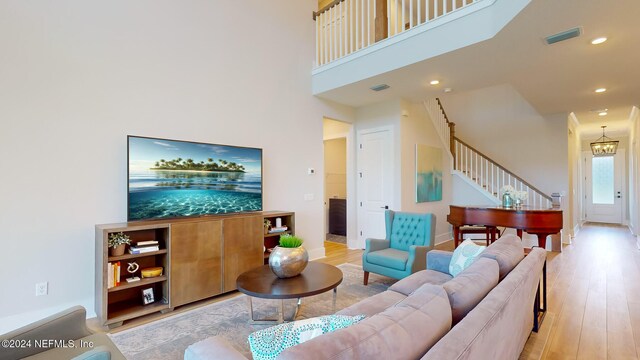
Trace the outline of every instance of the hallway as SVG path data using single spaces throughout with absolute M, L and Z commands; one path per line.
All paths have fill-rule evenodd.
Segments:
M 637 248 L 635 238 L 626 227 L 590 223 L 584 225 L 572 245 L 565 245 L 562 253 L 548 253 L 549 313 L 539 334 L 533 334 L 526 345 L 528 350 L 535 354 L 535 343 L 544 344 L 542 359 L 638 359 L 640 355 L 640 252 Z M 537 341 L 536 337 L 543 336 L 549 334 L 546 343 Z

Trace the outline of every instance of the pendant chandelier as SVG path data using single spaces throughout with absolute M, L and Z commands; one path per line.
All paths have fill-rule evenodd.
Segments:
M 616 154 L 619 141 L 614 141 L 610 138 L 605 135 L 605 130 L 606 126 L 601 126 L 603 132 L 602 137 L 591 143 L 590 146 L 592 150 L 593 156 L 597 157 L 604 156 L 611 156 Z

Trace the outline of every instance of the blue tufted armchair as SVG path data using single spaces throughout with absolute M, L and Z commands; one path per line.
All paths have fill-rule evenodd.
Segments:
M 429 213 L 421 214 L 402 212 L 395 212 L 391 210 L 385 210 L 385 217 L 386 239 L 366 239 L 366 246 L 363 255 L 364 285 L 368 284 L 369 273 L 372 272 L 394 278 L 401 279 L 415 272 L 426 268 L 426 253 L 433 248 L 435 233 L 435 215 Z

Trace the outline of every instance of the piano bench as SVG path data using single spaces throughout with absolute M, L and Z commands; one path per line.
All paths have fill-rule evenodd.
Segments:
M 464 239 L 464 234 L 485 234 L 486 244 L 488 246 L 497 240 L 497 234 L 499 233 L 497 227 L 487 226 L 480 226 L 475 225 L 471 226 L 461 226 L 459 229 L 459 238 L 454 240 L 455 249 Z

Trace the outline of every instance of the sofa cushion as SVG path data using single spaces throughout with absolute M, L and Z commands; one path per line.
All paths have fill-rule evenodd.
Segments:
M 451 261 L 449 265 L 449 273 L 454 277 L 456 276 L 473 263 L 480 254 L 484 251 L 486 247 L 477 245 L 471 240 L 465 240 L 454 250 L 453 255 Z
M 197 342 L 186 348 L 184 355 L 184 360 L 222 359 L 229 360 L 246 360 L 246 358 L 240 353 L 229 343 L 223 338 L 219 336 L 213 336 Z
M 421 270 L 397 282 L 390 287 L 389 290 L 408 296 L 423 285 L 429 283 L 427 284 L 441 285 L 453 278 L 450 274 L 446 274 L 438 271 L 430 270 Z
M 499 271 L 497 262 L 487 258 L 480 258 L 463 271 L 458 275 L 443 285 L 443 287 L 447 293 L 452 310 L 452 319 L 453 325 L 457 324 L 463 318 L 498 284 Z
M 395 249 L 391 248 L 380 250 L 368 253 L 367 256 L 367 260 L 369 263 L 379 265 L 384 267 L 405 271 L 406 265 L 408 258 L 408 252 Z
M 381 313 L 365 319 L 345 329 L 321 336 L 297 346 L 288 348 L 280 354 L 279 359 L 386 359 L 417 359 L 427 352 L 436 342 L 450 330 L 451 324 L 451 311 L 446 293 L 441 286 L 426 284 L 404 300 Z
M 282 324 L 256 331 L 249 335 L 248 339 L 250 347 L 254 360 L 267 360 L 276 359 L 281 352 L 287 348 L 293 346 L 303 343 L 321 335 L 340 329 L 343 329 L 364 319 L 364 315 L 356 316 L 334 315 L 328 315 L 319 317 L 296 321 Z
M 520 238 L 512 234 L 503 236 L 488 247 L 480 256 L 496 260 L 499 266 L 499 277 L 500 281 L 511 271 L 512 271 L 524 257 L 524 248 L 520 239 Z
M 347 315 L 351 316 L 358 315 L 364 315 L 369 317 L 383 311 L 389 307 L 394 305 L 400 302 L 406 298 L 406 295 L 393 291 L 388 290 L 370 297 L 368 297 L 336 313 L 338 315 Z

